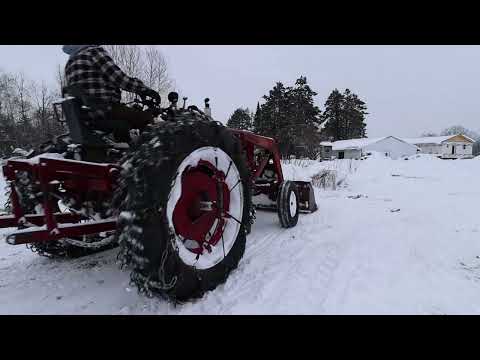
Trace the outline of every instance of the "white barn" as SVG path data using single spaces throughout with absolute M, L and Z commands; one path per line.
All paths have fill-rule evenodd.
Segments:
M 435 155 L 443 159 L 458 159 L 473 158 L 473 146 L 474 140 L 462 134 L 434 137 L 428 137 L 404 139 L 403 140 L 420 148 L 422 153 Z
M 344 140 L 334 142 L 332 147 L 333 155 L 338 159 L 358 159 L 370 152 L 377 152 L 382 153 L 386 156 L 396 159 L 417 154 L 420 150 L 418 147 L 403 140 L 392 136 L 380 138 L 368 138 Z

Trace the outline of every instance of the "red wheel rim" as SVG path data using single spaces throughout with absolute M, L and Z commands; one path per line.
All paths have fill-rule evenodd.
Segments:
M 212 246 L 216 246 L 218 242 L 222 239 L 224 228 L 230 206 L 230 192 L 225 180 L 225 174 L 208 161 L 200 160 L 197 166 L 193 167 L 187 167 L 181 175 L 181 195 L 176 204 L 173 213 L 173 222 L 177 235 L 189 240 L 189 245 L 187 249 L 199 256 L 206 251 L 210 252 Z

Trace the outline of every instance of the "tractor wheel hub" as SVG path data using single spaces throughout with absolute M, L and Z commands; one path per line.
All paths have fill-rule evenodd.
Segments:
M 175 240 L 178 250 L 179 256 L 185 264 L 201 269 L 210 268 L 224 259 L 234 244 L 242 226 L 244 196 L 238 169 L 229 155 L 219 148 L 213 147 L 203 147 L 194 151 L 185 158 L 180 165 L 167 204 L 167 216 L 170 226 L 174 230 Z

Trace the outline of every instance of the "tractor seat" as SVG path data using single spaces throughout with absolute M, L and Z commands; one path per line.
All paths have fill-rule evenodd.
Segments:
M 105 109 L 106 111 L 107 104 L 85 94 L 79 85 L 71 85 L 63 88 L 63 94 L 70 95 L 62 103 L 62 109 L 64 113 L 67 125 L 70 131 L 70 136 L 73 142 L 89 147 L 104 148 L 108 147 L 108 145 L 103 138 L 109 133 L 92 129 L 88 125 L 88 109 L 100 110 Z
M 68 98 L 62 102 L 62 108 L 69 131 L 71 140 L 75 143 L 90 147 L 102 148 L 106 148 L 107 146 L 106 142 L 102 139 L 106 134 L 106 133 L 96 131 L 89 128 L 86 123 L 88 116 L 86 109 L 82 108 L 85 105 L 77 98 Z
M 113 131 L 106 131 L 91 128 L 88 124 L 89 117 L 88 112 L 90 109 L 95 110 L 107 110 L 108 104 L 95 98 L 86 95 L 79 86 L 72 85 L 64 88 L 63 93 L 72 96 L 67 98 L 62 103 L 62 107 L 64 112 L 68 128 L 70 129 L 70 136 L 73 142 L 89 147 L 100 148 L 104 149 L 111 148 L 121 151 L 131 148 L 129 144 L 116 142 L 108 137 Z

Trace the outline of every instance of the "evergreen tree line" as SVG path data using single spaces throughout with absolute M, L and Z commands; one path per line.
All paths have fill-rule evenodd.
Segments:
M 258 103 L 254 114 L 247 108 L 237 108 L 227 121 L 227 126 L 238 129 L 248 130 L 259 134 L 277 139 L 282 156 L 287 157 L 293 155 L 299 157 L 317 158 L 320 150 L 320 141 L 333 141 L 366 137 L 366 127 L 365 118 L 368 113 L 366 105 L 358 96 L 347 89 L 342 93 L 336 89 L 332 91 L 325 104 L 325 108 L 323 112 L 314 104 L 314 97 L 318 94 L 308 85 L 307 78 L 303 76 L 296 80 L 293 86 L 286 86 L 278 81 L 268 95 L 263 96 L 263 104 Z

